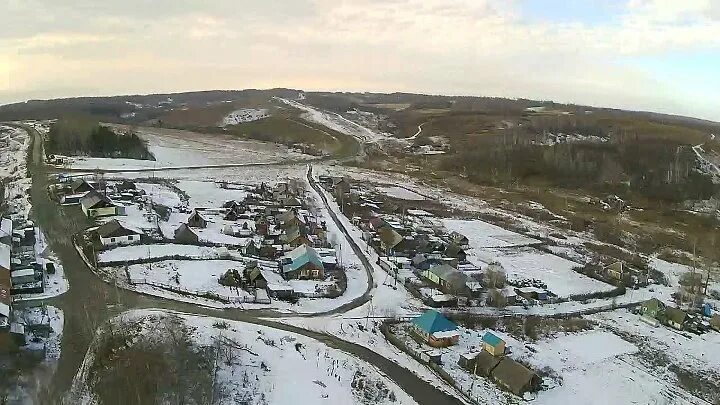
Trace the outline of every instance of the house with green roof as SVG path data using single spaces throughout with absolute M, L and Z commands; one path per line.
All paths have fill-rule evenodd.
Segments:
M 324 267 L 322 259 L 314 248 L 304 245 L 300 245 L 281 259 L 282 276 L 286 279 L 324 279 Z
M 482 338 L 483 345 L 483 349 L 489 353 L 494 356 L 502 356 L 505 352 L 505 348 L 506 344 L 505 341 L 493 333 L 491 332 L 486 332 Z
M 413 332 L 420 338 L 431 346 L 436 347 L 447 347 L 458 343 L 460 334 L 457 326 L 437 311 L 431 310 L 411 321 Z

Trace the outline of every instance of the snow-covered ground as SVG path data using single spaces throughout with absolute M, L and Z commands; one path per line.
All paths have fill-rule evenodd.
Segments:
M 253 298 L 250 294 L 241 289 L 224 286 L 219 283 L 219 278 L 229 270 L 234 269 L 242 274 L 244 267 L 242 262 L 227 260 L 168 260 L 161 262 L 129 265 L 127 270 L 133 283 L 149 284 L 156 283 L 160 286 L 166 286 L 183 290 L 195 295 L 203 295 L 207 293 L 215 294 L 223 298 L 240 301 Z
M 538 243 L 541 241 L 505 229 L 480 220 L 471 220 L 443 219 L 442 223 L 449 232 L 455 231 L 467 237 L 472 248 L 504 248 L 514 246 L 525 246 Z
M 164 257 L 181 256 L 196 259 L 218 259 L 226 252 L 222 252 L 216 248 L 193 245 L 171 244 L 152 244 L 148 245 L 134 245 L 122 246 L 101 252 L 98 256 L 98 263 L 103 263 L 123 261 L 129 261 L 141 259 L 152 259 Z
M 277 144 L 243 140 L 228 135 L 206 134 L 177 130 L 150 128 L 141 128 L 136 131 L 142 138 L 148 141 L 148 149 L 155 157 L 156 161 L 129 159 L 95 158 L 78 157 L 70 159 L 66 167 L 75 169 L 136 170 L 155 170 L 167 168 L 188 167 L 214 165 L 238 165 L 280 163 L 287 160 L 306 160 L 314 157 L 296 152 L 282 145 Z
M 177 182 L 177 187 L 187 194 L 189 198 L 189 203 L 193 208 L 200 207 L 206 207 L 217 208 L 221 207 L 224 202 L 231 200 L 239 201 L 244 199 L 248 192 L 234 188 L 221 188 L 218 183 L 205 181 L 193 181 L 181 180 Z
M 302 114 L 303 119 L 326 127 L 330 129 L 353 137 L 362 142 L 369 143 L 374 143 L 391 139 L 395 139 L 391 135 L 377 132 L 365 127 L 345 118 L 339 114 L 323 111 L 309 105 L 292 100 L 279 98 L 279 100 L 306 113 Z
M 388 186 L 386 187 L 378 187 L 377 190 L 379 192 L 390 197 L 403 200 L 416 201 L 420 201 L 425 200 L 425 197 L 413 191 L 403 187 L 397 186 Z
M 269 117 L 271 115 L 267 109 L 258 109 L 247 108 L 243 109 L 239 109 L 231 112 L 225 116 L 219 126 L 226 126 L 255 121 L 265 118 Z
M 27 191 L 31 186 L 31 179 L 26 177 L 27 171 L 27 151 L 31 141 L 30 138 L 25 130 L 3 125 L 0 125 L 0 177 L 5 183 L 5 197 L 8 207 L 8 211 L 15 214 L 22 219 L 27 218 L 31 207 L 28 197 Z
M 330 348 L 315 340 L 299 335 L 252 324 L 206 317 L 167 313 L 159 310 L 144 310 L 123 313 L 112 321 L 119 326 L 128 321 L 141 322 L 136 336 L 128 341 L 140 343 L 159 340 L 157 324 L 163 324 L 163 318 L 176 315 L 188 329 L 191 344 L 198 348 L 209 348 L 218 352 L 215 373 L 215 384 L 221 392 L 213 394 L 220 398 L 219 404 L 279 405 L 304 403 L 311 404 L 415 404 L 413 400 L 395 384 L 374 367 L 357 358 L 335 349 Z M 96 353 L 89 351 L 73 383 L 73 393 L 82 398 L 80 403 L 90 403 L 93 397 L 92 389 L 88 389 L 87 371 L 95 361 Z M 133 350 L 132 342 L 126 350 Z

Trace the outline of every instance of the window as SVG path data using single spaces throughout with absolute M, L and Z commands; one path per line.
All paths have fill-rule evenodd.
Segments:
M 116 238 L 112 237 L 114 238 L 110 238 L 110 242 L 113 243 L 116 241 Z

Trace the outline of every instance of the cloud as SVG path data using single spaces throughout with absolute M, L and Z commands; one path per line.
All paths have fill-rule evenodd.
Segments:
M 522 0 L 297 0 L 281 2 L 161 0 L 153 2 L 108 0 L 100 2 L 85 0 L 9 0 L 7 11 L 0 20 L 0 57 L 11 59 L 10 80 L 0 91 L 0 101 L 14 101 L 23 94 L 41 95 L 44 87 L 56 89 L 46 94 L 59 95 L 131 93 L 193 89 L 285 86 L 312 89 L 398 91 L 530 97 L 591 104 L 687 113 L 720 119 L 720 107 L 711 89 L 699 89 L 690 97 L 676 99 L 681 83 L 663 81 L 662 74 L 627 63 L 627 59 L 650 56 L 661 62 L 680 52 L 706 52 L 720 49 L 720 25 L 717 2 L 695 0 L 671 1 L 631 0 L 608 19 L 597 21 L 581 17 L 560 22 L 525 19 Z

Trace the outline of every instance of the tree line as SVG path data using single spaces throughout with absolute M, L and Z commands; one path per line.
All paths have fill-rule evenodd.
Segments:
M 145 141 L 133 132 L 118 133 L 106 126 L 101 125 L 95 121 L 87 119 L 75 118 L 71 119 L 65 118 L 57 121 L 51 126 L 46 143 L 46 150 L 51 154 L 113 158 L 125 158 L 149 160 L 154 160 L 154 156 L 148 149 Z

